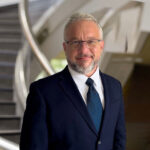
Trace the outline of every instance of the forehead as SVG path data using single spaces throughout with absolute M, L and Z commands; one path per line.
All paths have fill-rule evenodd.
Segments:
M 86 20 L 78 20 L 80 21 L 76 21 L 68 25 L 68 26 L 65 32 L 65 37 L 70 40 L 72 38 L 80 38 L 78 39 L 83 38 L 100 38 L 100 30 L 98 26 L 95 22 Z

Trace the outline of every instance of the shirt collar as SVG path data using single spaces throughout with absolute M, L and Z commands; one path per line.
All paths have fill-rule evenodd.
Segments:
M 100 78 L 99 67 L 98 67 L 95 72 L 90 78 L 94 80 L 95 87 L 96 85 L 97 87 L 99 82 L 97 82 Z
M 85 83 L 88 78 L 88 77 L 83 74 L 73 70 L 69 65 L 68 67 L 69 71 L 72 77 L 76 84 L 78 81 L 79 81 L 83 83 Z
M 75 82 L 78 81 L 82 81 L 80 82 L 85 83 L 87 81 L 88 77 L 85 75 L 81 73 L 74 71 L 69 65 L 68 67 L 69 71 L 71 74 L 71 75 Z M 99 85 L 96 83 L 100 83 L 96 81 L 99 79 L 100 79 L 99 67 L 98 66 L 95 72 L 90 78 L 94 80 L 94 82 L 95 86 Z

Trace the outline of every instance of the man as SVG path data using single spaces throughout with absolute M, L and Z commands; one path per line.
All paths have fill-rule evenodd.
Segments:
M 64 41 L 63 45 L 66 56 L 69 65 L 61 72 L 49 77 L 42 79 L 31 84 L 30 91 L 27 100 L 27 106 L 25 111 L 21 135 L 20 150 L 125 150 L 126 137 L 125 128 L 125 124 L 123 102 L 121 87 L 120 83 L 115 79 L 99 71 L 99 66 L 98 66 L 100 58 L 104 45 L 102 29 L 101 28 L 94 17 L 90 15 L 77 13 L 71 16 L 65 27 L 64 34 Z

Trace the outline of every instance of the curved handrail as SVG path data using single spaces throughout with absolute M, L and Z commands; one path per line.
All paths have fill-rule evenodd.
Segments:
M 44 55 L 40 50 L 39 45 L 35 37 L 34 36 L 30 23 L 27 11 L 27 6 L 28 4 L 27 0 L 21 0 L 19 6 L 19 12 L 22 25 L 25 35 L 28 40 L 28 42 L 29 42 L 32 49 L 38 59 L 40 63 L 43 67 L 46 72 L 50 75 L 54 74 L 54 72 L 48 61 Z
M 32 31 L 28 17 L 27 10 L 27 0 L 21 0 L 19 6 L 19 13 L 23 29 L 27 39 L 28 39 L 28 42 L 24 42 L 22 49 L 19 52 L 16 60 L 15 73 L 15 94 L 14 92 L 15 99 L 19 100 L 19 106 L 21 106 L 21 109 L 19 110 L 19 114 L 21 113 L 22 115 L 22 109 L 24 110 L 26 106 L 26 99 L 28 92 L 28 88 L 26 88 L 30 85 L 27 85 L 29 81 L 28 77 L 25 77 L 27 76 L 25 75 L 30 76 L 26 74 L 24 70 L 25 70 L 26 65 L 27 61 L 29 64 L 29 53 L 31 53 L 31 51 L 29 51 L 29 45 L 30 43 L 30 45 L 32 49 L 39 61 L 42 65 L 43 66 L 45 71 L 50 75 L 52 75 L 54 72 L 51 67 L 49 63 L 46 58 L 40 50 L 40 49 Z M 49 10 L 50 14 L 52 12 L 54 8 L 53 8 Z M 26 66 L 28 67 L 28 70 L 30 70 L 30 66 Z M 39 25 L 37 28 L 37 25 L 35 29 L 39 28 Z M 44 19 L 46 19 L 45 15 L 44 14 Z M 46 16 L 48 15 L 46 12 Z M 44 22 L 43 19 L 42 22 Z M 27 43 L 29 42 L 29 44 Z M 57 4 L 56 5 L 57 7 Z
M 16 93 L 17 99 L 19 99 L 21 103 L 21 105 L 23 108 L 24 109 L 26 105 L 25 101 L 27 96 L 28 91 L 27 90 L 26 81 L 25 77 L 24 68 L 25 64 L 24 63 L 28 54 L 29 50 L 29 48 L 27 47 L 29 47 L 27 42 L 26 42 L 23 47 L 19 52 L 16 60 L 15 73 L 15 87 L 16 91 L 19 91 Z
M 8 139 L 5 139 L 1 137 L 0 138 L 0 149 L 3 148 L 1 149 L 8 150 L 19 150 L 19 146 L 17 144 L 7 140 Z

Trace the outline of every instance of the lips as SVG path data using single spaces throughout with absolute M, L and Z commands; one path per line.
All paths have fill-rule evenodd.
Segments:
M 86 60 L 93 59 L 93 56 L 91 55 L 79 55 L 81 56 L 77 56 L 76 59 L 79 60 Z

